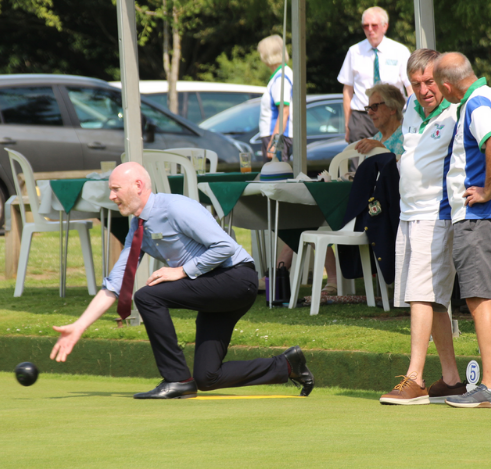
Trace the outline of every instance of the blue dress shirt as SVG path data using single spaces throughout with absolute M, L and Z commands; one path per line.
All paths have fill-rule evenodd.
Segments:
M 151 194 L 139 218 L 143 219 L 144 234 L 140 256 L 140 261 L 145 252 L 171 267 L 182 267 L 189 278 L 194 279 L 218 267 L 231 267 L 243 262 L 253 262 L 253 258 L 223 230 L 209 212 L 196 201 L 179 194 Z M 134 216 L 121 255 L 108 277 L 103 279 L 103 287 L 119 296 L 124 273 L 132 242 L 134 233 L 138 225 L 138 218 Z

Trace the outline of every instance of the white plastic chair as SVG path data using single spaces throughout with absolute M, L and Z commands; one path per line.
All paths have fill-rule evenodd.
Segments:
M 218 158 L 218 154 L 210 150 L 195 148 L 171 148 L 164 151 L 171 153 L 190 158 L 198 156 L 202 156 L 209 161 L 210 169 L 208 173 L 217 173 Z
M 47 221 L 43 216 L 39 214 L 39 202 L 32 168 L 28 160 L 20 153 L 9 148 L 5 148 L 9 155 L 10 162 L 15 186 L 20 206 L 23 227 L 15 291 L 13 297 L 20 297 L 23 292 L 27 267 L 31 244 L 32 234 L 40 232 L 51 232 L 60 230 L 60 222 L 52 221 Z M 96 295 L 96 285 L 91 245 L 89 231 L 92 227 L 92 222 L 84 220 L 78 220 L 74 221 L 70 221 L 68 227 L 66 222 L 64 222 L 64 229 L 77 230 L 80 238 L 86 274 L 88 290 L 90 295 Z M 23 172 L 30 206 L 34 222 L 31 223 L 26 221 L 26 214 L 22 193 L 17 176 L 18 172 Z M 16 162 L 20 165 L 21 171 L 17 171 Z
M 382 153 L 386 153 L 390 150 L 385 149 L 387 148 L 377 147 L 373 148 L 371 151 L 364 155 L 355 150 L 355 147 L 358 143 L 358 141 L 349 145 L 340 153 L 335 156 L 331 161 L 329 168 L 329 173 L 332 179 L 337 179 L 348 172 L 349 161 L 348 160 L 352 158 L 358 158 L 359 164 L 360 164 L 367 158 L 374 155 Z
M 304 246 L 308 243 L 312 243 L 315 247 L 315 251 L 310 315 L 317 315 L 319 311 L 324 265 L 327 249 L 329 245 L 358 245 L 359 247 L 368 306 L 375 306 L 375 299 L 373 287 L 371 265 L 370 260 L 369 241 L 365 232 L 353 232 L 354 220 L 339 231 L 304 231 L 301 236 L 299 246 L 297 261 L 295 266 L 289 308 L 291 309 L 296 305 L 300 284 L 300 280 L 307 251 Z M 387 291 L 387 287 L 380 269 L 377 259 L 375 259 L 383 304 L 385 312 L 390 310 Z M 342 277 L 338 257 L 336 255 L 336 265 L 338 274 L 338 285 Z
M 199 194 L 197 184 L 197 177 L 196 172 L 190 160 L 183 156 L 172 153 L 168 151 L 158 150 L 143 150 L 143 165 L 151 176 L 153 187 L 156 192 L 171 193 L 169 182 L 167 176 L 166 164 L 176 165 L 179 164 L 184 178 L 184 195 L 199 202 Z M 149 265 L 149 275 L 163 265 L 156 258 L 150 258 Z
M 181 165 L 181 172 L 184 178 L 184 195 L 199 202 L 199 194 L 197 184 L 197 177 L 196 172 L 191 162 L 186 157 L 163 150 L 143 150 L 143 165 L 150 174 L 154 188 L 158 192 L 171 193 L 170 186 L 168 181 L 166 167 L 165 163 L 175 164 Z
M 166 193 L 171 193 L 170 185 L 167 176 L 177 174 L 177 165 L 180 165 L 184 180 L 183 193 L 194 200 L 199 201 L 199 194 L 197 186 L 197 177 L 196 172 L 191 162 L 185 157 L 170 152 L 166 150 L 150 150 L 145 149 L 143 152 L 143 158 L 142 163 L 151 176 L 153 189 L 155 192 Z M 126 156 L 124 152 L 121 156 L 122 163 L 126 163 Z
M 301 236 L 298 255 L 295 264 L 289 308 L 293 308 L 296 304 L 304 262 L 309 250 L 304 248 L 304 244 L 311 243 L 315 246 L 315 252 L 312 291 L 311 315 L 317 315 L 319 310 L 324 264 L 328 245 L 359 245 L 368 306 L 375 306 L 368 240 L 366 232 L 354 232 L 353 229 L 355 220 L 354 219 L 339 231 L 325 231 L 330 229 L 322 226 L 318 231 L 304 231 Z M 336 179 L 348 171 L 348 159 L 359 156 L 359 164 L 367 157 L 380 153 L 386 153 L 388 149 L 375 148 L 366 155 L 360 155 L 354 148 L 357 142 L 347 146 L 344 151 L 335 156 L 331 162 L 329 172 L 332 179 Z M 389 311 L 390 309 L 386 284 L 380 269 L 377 259 L 375 260 L 384 310 Z M 340 268 L 339 257 L 336 252 L 337 289 L 339 295 L 343 295 L 343 291 L 348 282 L 344 279 Z

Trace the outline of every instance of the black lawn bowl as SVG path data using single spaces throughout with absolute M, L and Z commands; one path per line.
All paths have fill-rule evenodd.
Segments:
M 33 385 L 36 381 L 38 377 L 39 372 L 36 366 L 29 362 L 23 362 L 16 366 L 15 370 L 15 374 L 18 381 L 21 385 L 25 386 L 29 386 Z

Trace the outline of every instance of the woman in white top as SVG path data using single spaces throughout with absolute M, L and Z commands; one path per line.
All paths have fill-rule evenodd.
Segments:
M 292 99 L 293 73 L 290 67 L 285 64 L 284 71 L 284 86 L 283 96 L 281 95 L 283 40 L 279 35 L 272 35 L 261 40 L 258 45 L 258 51 L 263 62 L 271 69 L 272 73 L 267 89 L 262 98 L 261 103 L 259 129 L 262 142 L 262 150 L 264 163 L 268 161 L 274 156 L 272 146 L 274 136 L 279 133 L 279 114 L 281 101 L 283 101 L 283 132 L 285 145 L 284 146 L 281 159 L 285 161 L 289 160 L 292 148 L 292 139 L 293 133 L 292 128 L 291 109 L 290 104 Z M 285 62 L 289 60 L 288 52 L 285 49 Z

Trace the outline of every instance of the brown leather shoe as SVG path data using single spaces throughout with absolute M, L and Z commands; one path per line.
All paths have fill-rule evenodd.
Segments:
M 467 382 L 460 382 L 454 385 L 450 386 L 444 382 L 442 377 L 437 381 L 430 386 L 428 390 L 429 398 L 431 403 L 445 403 L 445 398 L 452 396 L 461 395 L 465 394 L 467 390 L 466 386 Z
M 381 396 L 380 401 L 381 404 L 398 405 L 416 405 L 429 404 L 430 402 L 426 386 L 421 387 L 415 382 L 416 374 L 409 376 L 404 375 L 398 376 L 403 378 L 401 382 L 395 386 L 393 390 L 389 393 Z

